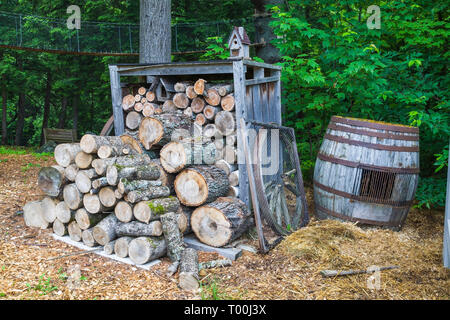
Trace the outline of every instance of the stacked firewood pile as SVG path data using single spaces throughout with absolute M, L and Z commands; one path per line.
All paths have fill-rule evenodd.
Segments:
M 69 235 L 72 240 L 81 241 L 88 246 L 103 246 L 106 253 L 129 258 L 136 264 L 144 264 L 167 255 L 173 263 L 168 271 L 173 275 L 180 268 L 179 280 L 180 288 L 191 289 L 197 287 L 198 259 L 196 250 L 184 248 L 183 235 L 193 231 L 199 240 L 206 244 L 217 247 L 225 246 L 242 235 L 253 222 L 245 204 L 236 197 L 237 190 L 237 174 L 235 170 L 235 121 L 233 113 L 234 101 L 230 86 L 211 87 L 206 90 L 204 80 L 199 79 L 192 87 L 186 83 L 178 83 L 174 86 L 178 92 L 160 108 L 153 102 L 155 94 L 144 88 L 139 88 L 139 96 L 124 96 L 123 109 L 127 111 L 126 120 L 127 131 L 124 135 L 107 137 L 88 134 L 82 137 L 80 143 L 60 144 L 55 148 L 55 158 L 57 165 L 40 169 L 38 176 L 38 185 L 47 196 L 40 201 L 29 202 L 24 207 L 25 222 L 28 226 L 44 228 L 52 227 L 55 234 L 61 236 Z M 234 149 L 233 157 L 223 156 L 230 145 Z M 221 261 L 211 263 L 210 267 L 220 265 Z M 194 134 L 202 127 L 201 135 Z M 215 133 L 204 135 L 209 129 Z M 211 109 L 212 115 L 205 109 Z

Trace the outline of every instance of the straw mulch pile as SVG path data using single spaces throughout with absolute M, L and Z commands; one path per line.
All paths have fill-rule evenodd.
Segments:
M 398 232 L 371 228 L 361 228 L 353 224 L 334 221 L 312 221 L 308 227 L 297 231 L 288 237 L 275 249 L 266 255 L 245 252 L 231 267 L 212 269 L 201 272 L 202 291 L 196 293 L 184 292 L 177 288 L 176 278 L 165 278 L 164 272 L 170 262 L 167 258 L 150 272 L 126 265 L 92 254 L 49 260 L 51 258 L 78 251 L 78 249 L 54 240 L 50 230 L 36 230 L 25 227 L 22 216 L 16 214 L 27 201 L 41 198 L 41 193 L 36 186 L 36 178 L 39 167 L 53 164 L 52 157 L 37 158 L 31 155 L 0 155 L 0 299 L 219 299 L 450 299 L 450 272 L 442 267 L 443 211 L 423 210 L 412 210 L 402 231 Z M 370 290 L 367 286 L 368 274 L 324 279 L 319 272 L 324 269 L 365 269 L 373 265 L 381 266 L 395 265 L 401 268 L 381 272 L 381 290 Z M 250 232 L 245 239 L 247 245 L 258 246 L 255 232 Z M 216 253 L 200 253 L 200 261 L 220 258 Z M 310 190 L 308 190 L 309 210 L 314 211 Z M 76 287 L 70 285 L 74 281 L 78 283 Z M 79 273 L 71 271 L 79 269 Z M 73 279 L 75 273 L 78 279 Z

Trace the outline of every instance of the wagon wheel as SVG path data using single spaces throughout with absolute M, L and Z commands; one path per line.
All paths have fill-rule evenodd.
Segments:
M 101 131 L 100 135 L 102 136 L 106 136 L 110 135 L 113 129 L 114 125 L 114 116 L 112 115 L 108 120 Z
M 279 127 L 279 148 L 270 154 L 272 144 L 267 130 L 259 130 L 255 146 L 256 163 L 254 164 L 255 182 L 257 193 L 262 215 L 267 224 L 271 227 L 273 231 L 280 235 L 287 235 L 296 230 L 306 225 L 309 220 L 301 170 L 297 152 L 295 137 L 293 129 L 284 127 Z M 270 156 L 278 158 L 276 169 L 272 161 L 267 165 Z

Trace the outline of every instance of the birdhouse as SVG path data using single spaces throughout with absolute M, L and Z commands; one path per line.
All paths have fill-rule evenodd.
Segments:
M 242 57 L 243 58 L 250 59 L 249 49 L 249 45 L 251 44 L 250 40 L 244 28 L 242 27 L 234 27 L 234 28 L 231 34 L 228 42 L 230 51 L 230 58 Z

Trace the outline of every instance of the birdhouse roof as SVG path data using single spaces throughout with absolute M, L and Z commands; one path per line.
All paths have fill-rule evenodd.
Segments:
M 243 33 L 242 37 L 239 31 L 239 27 L 235 26 L 231 34 L 228 43 L 229 41 L 229 44 L 232 39 L 233 35 L 237 34 L 236 35 L 241 42 L 243 44 L 250 45 L 251 43 L 251 42 L 244 28 L 241 29 L 243 29 Z

